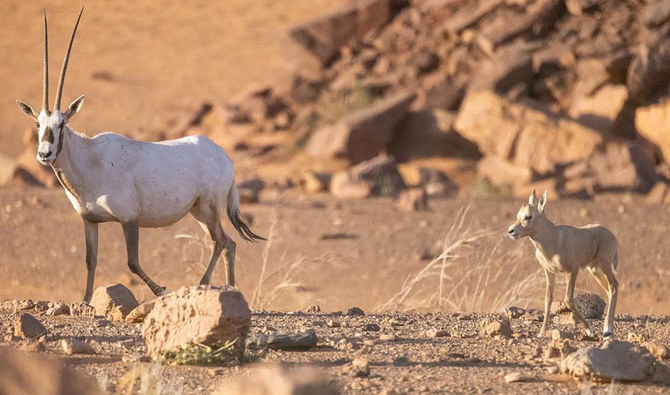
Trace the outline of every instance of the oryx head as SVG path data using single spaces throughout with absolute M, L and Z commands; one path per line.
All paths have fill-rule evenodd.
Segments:
M 517 219 L 508 229 L 508 234 L 511 238 L 516 240 L 527 236 L 531 236 L 534 232 L 538 223 L 545 217 L 545 208 L 547 201 L 547 192 L 546 190 L 540 199 L 538 199 L 534 189 L 529 198 L 528 204 L 524 204 L 517 213 Z
M 37 160 L 44 165 L 52 163 L 60 152 L 63 144 L 65 126 L 71 117 L 78 112 L 82 105 L 84 100 L 83 95 L 73 101 L 65 112 L 61 112 L 61 101 L 65 77 L 70 54 L 77 29 L 83 11 L 82 7 L 75 25 L 64 60 L 58 84 L 54 107 L 53 110 L 49 110 L 48 93 L 49 80 L 48 75 L 48 37 L 46 13 L 44 13 L 44 55 L 43 78 L 43 99 L 42 110 L 38 113 L 29 105 L 21 100 L 17 100 L 20 109 L 26 114 L 35 120 L 39 130 L 38 139 L 38 143 Z

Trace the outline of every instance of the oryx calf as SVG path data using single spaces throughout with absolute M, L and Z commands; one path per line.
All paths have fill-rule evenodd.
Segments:
M 190 212 L 209 233 L 215 244 L 209 265 L 200 283 L 208 285 L 221 252 L 226 249 L 227 283 L 235 285 L 234 271 L 235 243 L 223 230 L 219 218 L 224 206 L 233 226 L 245 240 L 263 239 L 253 233 L 242 220 L 239 211 L 239 194 L 234 182 L 233 164 L 223 149 L 204 136 L 192 136 L 174 140 L 151 143 L 138 141 L 113 133 L 105 133 L 89 138 L 72 130 L 67 122 L 80 110 L 84 96 L 74 99 L 65 112 L 61 112 L 61 101 L 66 71 L 72 45 L 83 10 L 82 8 L 74 28 L 64 60 L 58 84 L 54 108 L 50 111 L 48 100 L 48 39 L 46 13 L 44 17 L 45 44 L 44 50 L 43 101 L 42 110 L 38 113 L 26 103 L 17 101 L 21 110 L 35 120 L 39 129 L 38 161 L 53 168 L 70 202 L 83 219 L 86 243 L 86 261 L 88 272 L 84 301 L 90 301 L 97 262 L 98 238 L 98 223 L 113 221 L 121 223 L 126 243 L 129 269 L 143 280 L 157 296 L 166 291 L 150 279 L 140 266 L 138 258 L 139 227 L 163 227 L 173 224 Z
M 543 336 L 547 328 L 555 281 L 555 273 L 565 273 L 567 281 L 566 293 L 564 303 L 570 308 L 590 335 L 594 331 L 575 306 L 573 296 L 576 278 L 580 269 L 586 268 L 608 295 L 608 308 L 603 330 L 603 337 L 607 338 L 613 336 L 613 323 L 618 292 L 618 282 L 616 276 L 619 258 L 619 249 L 617 240 L 613 233 L 603 226 L 593 224 L 578 228 L 564 225 L 555 225 L 546 217 L 545 210 L 547 199 L 546 190 L 539 201 L 533 189 L 528 204 L 523 205 L 518 212 L 516 221 L 508 229 L 508 235 L 515 240 L 528 236 L 536 249 L 535 255 L 544 269 L 546 277 L 545 313 L 539 336 Z

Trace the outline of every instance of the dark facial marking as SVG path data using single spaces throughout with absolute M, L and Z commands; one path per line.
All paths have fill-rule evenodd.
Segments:
M 44 142 L 46 141 L 53 144 L 54 140 L 54 135 L 52 130 L 50 127 L 46 127 L 43 135 L 40 141 L 40 142 Z

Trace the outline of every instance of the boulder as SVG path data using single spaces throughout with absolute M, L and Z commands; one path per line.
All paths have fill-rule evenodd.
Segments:
M 249 374 L 241 378 L 225 384 L 213 393 L 219 395 L 269 394 L 276 395 L 313 394 L 333 395 L 340 394 L 338 390 L 330 384 L 325 374 L 313 366 L 298 366 L 293 368 L 277 363 L 251 367 Z
M 641 381 L 650 377 L 654 369 L 654 358 L 646 348 L 628 342 L 611 340 L 598 347 L 589 347 L 581 348 L 565 357 L 560 363 L 560 371 L 581 378 L 589 378 L 606 381 L 614 380 L 635 381 Z
M 138 302 L 130 290 L 121 284 L 116 284 L 103 287 L 98 287 L 94 292 L 90 304 L 95 310 L 96 315 L 103 316 L 112 321 L 122 322 L 129 313 L 138 306 Z
M 401 162 L 422 158 L 452 156 L 478 159 L 479 155 L 477 147 L 452 129 L 455 117 L 453 113 L 439 109 L 412 111 L 400 122 L 388 147 L 388 153 Z
M 0 352 L 0 393 L 5 394 L 30 394 L 53 395 L 67 394 L 78 395 L 98 394 L 102 393 L 92 380 L 69 369 L 58 359 L 48 357 L 42 354 L 38 355 L 26 354 L 3 348 Z
M 468 89 L 475 91 L 487 90 L 504 93 L 515 87 L 528 85 L 534 77 L 531 52 L 537 45 L 528 43 L 524 41 L 517 41 L 496 51 L 494 56 L 490 59 L 481 62 L 474 74 Z
M 309 171 L 305 171 L 300 177 L 297 182 L 300 187 L 304 191 L 308 193 L 317 193 L 322 192 L 327 190 L 329 185 L 332 178 L 332 174 L 328 173 L 318 173 Z
M 660 204 L 670 204 L 670 187 L 667 182 L 659 181 L 652 188 L 648 194 L 645 200 L 649 203 Z
M 604 191 L 623 191 L 648 192 L 658 179 L 654 165 L 647 153 L 639 142 L 624 140 L 622 141 L 611 141 L 600 147 L 587 158 L 580 163 L 576 163 L 566 168 L 564 175 L 567 180 L 582 179 L 591 179 L 594 187 Z
M 609 84 L 602 87 L 591 95 L 578 97 L 573 97 L 568 113 L 573 118 L 582 124 L 602 133 L 610 133 L 618 115 L 621 111 L 628 96 L 627 88 L 623 85 L 617 85 Z
M 630 65 L 628 70 L 627 81 L 627 85 L 631 99 L 640 103 L 644 103 L 648 101 L 650 97 L 656 96 L 660 90 L 668 87 L 668 82 L 670 79 L 670 23 L 652 34 L 650 34 L 637 52 Z
M 360 39 L 369 32 L 379 30 L 387 24 L 391 17 L 391 11 L 389 0 L 364 0 L 353 3 L 349 6 L 337 11 L 292 28 L 290 34 L 293 39 L 300 44 L 321 62 L 325 65 L 332 61 L 342 47 L 351 42 Z
M 88 342 L 72 338 L 70 339 L 61 339 L 61 347 L 64 353 L 68 355 L 81 354 L 96 354 L 96 351 L 92 345 Z
M 635 117 L 635 125 L 638 132 L 645 138 L 660 148 L 663 156 L 666 160 L 670 160 L 670 135 L 668 132 L 670 129 L 670 99 L 666 99 L 661 102 L 644 107 L 640 107 L 636 110 Z
M 413 93 L 400 93 L 376 102 L 369 107 L 352 113 L 334 124 L 326 126 L 314 132 L 307 144 L 307 152 L 314 157 L 321 158 L 344 157 L 348 159 L 350 163 L 356 164 L 374 157 L 383 152 L 392 139 L 397 126 L 404 119 L 412 102 L 417 96 Z
M 357 181 L 364 181 L 370 184 L 371 188 L 371 194 L 379 196 L 396 195 L 400 190 L 404 189 L 406 185 L 402 176 L 399 171 L 396 160 L 392 157 L 381 155 L 374 158 L 358 164 L 347 171 L 351 179 Z
M 372 195 L 372 185 L 368 181 L 362 180 L 354 180 L 347 171 L 339 171 L 332 175 L 329 187 L 330 193 L 335 197 L 341 199 L 363 199 Z
M 14 180 L 15 176 L 19 170 L 17 162 L 12 158 L 4 154 L 0 154 L 0 186 L 5 186 L 10 184 Z
M 229 286 L 195 286 L 191 287 L 183 287 L 158 298 L 151 312 L 147 315 L 141 330 L 150 356 L 155 357 L 169 351 L 174 351 L 183 346 L 194 344 L 201 344 L 213 347 L 220 347 L 229 343 L 235 341 L 238 356 L 242 356 L 244 351 L 244 345 L 251 323 L 251 312 L 244 297 L 236 288 Z
M 539 174 L 550 173 L 556 170 L 557 166 L 565 165 L 590 156 L 603 141 L 600 134 L 575 122 L 552 113 L 533 102 L 514 103 L 492 92 L 480 91 L 469 93 L 464 100 L 454 125 L 456 130 L 467 139 L 476 143 L 482 153 L 497 156 L 519 166 L 526 167 Z
M 45 334 L 46 334 L 47 330 L 43 324 L 29 313 L 22 313 L 19 317 L 14 323 L 14 336 L 19 337 L 23 339 L 29 339 L 36 338 Z
M 486 155 L 477 162 L 477 172 L 478 176 L 488 179 L 493 185 L 507 185 L 512 186 L 523 185 L 527 185 L 536 178 L 532 171 L 526 167 L 516 165 L 500 157 L 492 155 Z
M 260 199 L 260 195 L 261 191 L 265 188 L 265 182 L 261 179 L 256 177 L 245 181 L 238 184 L 237 187 L 239 194 L 241 203 L 257 203 Z

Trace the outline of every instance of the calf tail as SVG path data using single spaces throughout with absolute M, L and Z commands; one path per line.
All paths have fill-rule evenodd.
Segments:
M 266 239 L 253 233 L 242 219 L 239 209 L 239 193 L 234 180 L 228 192 L 226 210 L 228 218 L 234 227 L 245 241 L 255 242 L 257 240 L 266 240 Z

